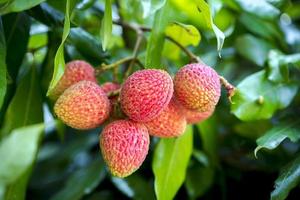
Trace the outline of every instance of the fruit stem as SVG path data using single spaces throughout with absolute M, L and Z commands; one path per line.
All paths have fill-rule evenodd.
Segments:
M 231 104 L 233 104 L 232 99 L 232 98 L 235 94 L 236 90 L 236 88 L 226 80 L 223 76 L 219 76 L 220 78 L 220 80 L 222 84 L 225 88 L 227 91 L 227 96 Z

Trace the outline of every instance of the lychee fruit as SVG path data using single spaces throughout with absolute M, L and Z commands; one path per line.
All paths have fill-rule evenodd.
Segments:
M 105 82 L 105 83 L 101 85 L 101 87 L 106 94 L 108 95 L 112 92 L 114 92 L 121 88 L 121 85 L 117 83 L 111 82 Z
M 177 137 L 183 134 L 185 130 L 186 126 L 186 120 L 184 114 L 181 112 L 180 107 L 176 102 L 172 99 L 169 104 L 157 117 L 150 121 L 144 123 L 145 125 L 148 129 L 150 135 L 158 137 L 168 138 L 173 137 Z
M 109 100 L 103 90 L 96 83 L 89 81 L 81 81 L 66 89 L 64 92 L 58 99 L 55 104 L 54 109 L 56 114 L 63 122 L 71 127 L 78 129 L 90 129 L 95 128 L 98 126 L 108 118 L 110 110 L 110 104 Z
M 119 177 L 125 177 L 131 174 L 139 168 L 142 164 L 145 159 L 148 152 L 150 140 L 147 128 L 142 124 L 128 120 L 117 120 L 107 125 L 102 131 L 100 135 L 100 146 L 102 155 L 110 170 L 113 175 Z
M 220 97 L 221 89 L 221 85 L 219 76 L 215 70 L 210 67 L 203 64 L 196 63 L 186 65 L 179 70 L 176 74 L 174 80 L 174 89 L 176 97 L 182 105 L 188 109 L 204 112 L 212 110 L 218 102 Z
M 154 69 L 144 69 L 146 70 L 141 70 L 134 73 L 126 80 L 121 89 L 120 97 L 121 105 L 122 109 L 127 116 L 131 119 L 135 121 L 142 122 L 146 122 L 151 120 L 158 116 L 163 109 L 167 107 L 172 97 L 173 93 L 173 82 L 171 77 L 166 71 Z
M 66 67 L 64 73 L 59 81 L 52 91 L 51 90 L 50 96 L 52 99 L 56 99 L 68 88 L 72 85 L 80 81 L 84 80 L 91 81 L 97 83 L 97 81 L 95 75 L 95 71 L 93 67 L 88 63 L 84 61 L 80 60 L 75 60 L 66 64 Z
M 214 109 L 204 112 L 201 112 L 184 108 L 185 107 L 181 106 L 181 110 L 184 114 L 185 117 L 188 124 L 194 124 L 199 123 L 207 119 L 214 113 Z

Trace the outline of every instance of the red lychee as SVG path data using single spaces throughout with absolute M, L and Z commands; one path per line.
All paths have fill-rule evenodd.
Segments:
M 131 174 L 139 168 L 142 164 L 148 152 L 150 140 L 147 128 L 142 124 L 128 120 L 117 120 L 107 125 L 102 131 L 100 135 L 100 146 L 103 157 L 109 168 L 109 169 L 114 176 L 125 177 Z
M 218 102 L 220 97 L 221 87 L 219 75 L 215 71 L 215 70 L 210 67 L 203 64 L 197 63 L 193 63 L 195 64 L 190 64 L 186 65 L 179 70 L 176 74 L 174 80 L 174 87 L 175 95 L 178 100 L 182 105 L 188 109 L 194 110 L 202 112 L 206 112 L 212 110 Z
M 168 138 L 173 137 L 177 137 L 183 134 L 185 130 L 186 126 L 186 120 L 183 113 L 181 112 L 180 107 L 174 100 L 171 100 L 169 104 L 157 117 L 150 121 L 144 123 L 145 125 L 148 129 L 150 135 L 158 137 Z
M 67 89 L 58 99 L 55 104 L 54 109 L 56 114 L 63 122 L 71 127 L 78 129 L 90 129 L 95 128 L 101 124 L 109 116 L 110 106 L 109 100 L 103 90 L 96 83 L 89 81 L 80 81 Z
M 170 101 L 173 94 L 173 82 L 171 77 L 166 71 L 154 69 L 144 69 L 146 70 L 141 70 L 134 73 L 126 80 L 121 89 L 120 98 L 121 102 L 121 106 L 125 114 L 131 119 L 135 121 L 142 122 L 146 122 L 151 120 L 158 116 L 163 109 L 166 108 Z
M 72 85 L 80 81 L 84 80 L 91 81 L 97 83 L 97 81 L 95 75 L 95 71 L 93 67 L 88 63 L 84 61 L 80 60 L 75 60 L 66 64 L 66 68 L 63 75 L 57 84 L 52 91 L 51 90 L 50 96 L 52 99 L 56 99 L 68 88 Z

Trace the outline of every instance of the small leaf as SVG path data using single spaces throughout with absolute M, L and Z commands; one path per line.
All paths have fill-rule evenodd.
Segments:
M 288 138 L 293 142 L 297 142 L 300 138 L 300 122 L 298 119 L 297 121 L 281 123 L 281 124 L 275 126 L 275 127 L 268 131 L 261 137 L 256 140 L 257 146 L 254 152 L 256 157 L 258 151 L 263 148 L 266 148 L 270 150 L 275 149 L 281 142 L 287 138 Z
M 0 15 L 3 15 L 12 12 L 18 12 L 29 9 L 39 4 L 46 0 L 25 0 L 27 1 L 21 0 L 12 0 L 14 1 L 10 1 L 4 6 L 0 7 Z
M 106 50 L 110 41 L 112 33 L 112 15 L 111 0 L 105 0 L 105 7 L 104 16 L 102 20 L 101 26 L 100 35 L 102 42 L 102 46 L 103 50 Z
M 271 200 L 283 200 L 287 198 L 290 191 L 294 188 L 299 185 L 300 179 L 300 156 L 298 156 L 298 157 L 282 169 L 279 175 L 275 182 L 275 189 L 272 191 L 271 196 Z
M 6 92 L 7 86 L 7 69 L 5 59 L 6 61 L 6 45 L 4 33 L 2 22 L 2 19 L 0 19 L 0 111 L 2 106 Z
M 192 126 L 188 126 L 185 133 L 181 137 L 174 139 L 161 139 L 157 145 L 154 153 L 154 157 L 152 167 L 154 173 L 155 179 L 155 188 L 156 196 L 158 200 L 169 200 L 173 199 L 182 184 L 185 179 L 186 171 L 192 152 L 193 146 L 193 135 Z
M 269 43 L 264 40 L 256 38 L 256 37 L 246 34 L 248 35 L 243 35 L 237 38 L 236 41 L 235 45 L 238 52 L 240 54 L 251 61 L 259 66 L 263 66 L 265 62 L 267 59 L 269 51 L 274 47 Z
M 51 81 L 47 92 L 47 96 L 51 96 L 52 91 L 60 79 L 64 72 L 65 67 L 64 52 L 64 44 L 67 38 L 70 31 L 70 14 L 72 13 L 72 9 L 73 5 L 76 0 L 67 0 L 66 3 L 66 7 L 64 25 L 63 34 L 61 43 L 56 53 L 54 60 L 54 69 L 53 76 Z
M 7 185 L 13 182 L 21 176 L 32 164 L 36 156 L 39 144 L 40 138 L 43 132 L 44 126 L 43 124 L 36 124 L 38 125 L 33 125 L 19 128 L 14 130 L 10 135 L 3 139 L 0 145 L 0 155 L 1 159 L 0 166 L 0 185 L 3 184 Z
M 271 4 L 269 3 L 265 0 L 235 0 L 235 1 L 244 11 L 248 12 L 265 19 L 269 19 L 271 20 L 279 16 L 280 12 L 278 9 Z
M 278 109 L 282 109 L 288 106 L 291 102 L 294 97 L 297 93 L 298 89 L 297 85 L 293 83 L 274 83 L 268 80 L 266 71 L 262 70 L 249 76 L 239 83 L 237 87 L 237 91 L 233 99 L 234 104 L 231 105 L 231 111 L 235 116 L 244 121 L 247 121 L 263 119 L 267 119 L 271 118 Z
M 166 0 L 141 0 L 141 2 L 143 9 L 143 18 L 145 18 L 151 15 L 152 15 L 158 10 L 162 7 L 163 7 L 166 2 Z
M 168 18 L 170 18 L 168 14 L 170 8 L 169 5 L 169 0 L 167 0 L 165 4 L 161 9 L 157 11 L 155 15 L 151 33 L 150 38 L 147 45 L 146 55 L 145 66 L 147 68 L 163 68 L 163 66 L 161 66 L 161 62 L 162 54 L 165 38 L 165 30 L 167 26 L 170 19 Z
M 60 191 L 51 198 L 51 200 L 77 200 L 81 199 L 84 195 L 89 194 L 94 190 L 105 177 L 105 170 L 104 163 L 98 159 L 91 163 L 86 167 L 83 168 L 76 171 L 70 176 L 62 190 Z
M 197 46 L 201 40 L 201 36 L 197 28 L 192 25 L 188 25 L 176 22 L 174 22 L 166 27 L 166 31 L 165 32 L 166 36 L 167 36 L 173 39 L 180 44 L 185 47 L 190 45 Z M 164 50 L 164 54 L 168 55 L 171 58 L 177 59 L 180 53 L 180 48 L 174 44 L 170 42 L 166 44 Z
M 204 1 L 206 0 L 195 0 L 198 9 L 200 13 L 204 14 L 203 15 L 208 28 L 212 29 L 214 32 L 217 39 L 217 49 L 219 53 L 219 56 L 222 54 L 220 53 L 224 43 L 225 37 L 224 33 L 214 24 L 212 16 L 210 9 L 209 4 Z

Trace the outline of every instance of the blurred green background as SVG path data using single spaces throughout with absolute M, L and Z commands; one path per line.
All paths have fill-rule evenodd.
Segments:
M 298 90 L 300 83 L 300 1 L 294 0 L 121 0 L 0 0 L 0 198 L 7 200 L 27 199 L 31 200 L 122 199 L 260 199 L 299 199 L 300 163 L 299 149 L 300 129 L 300 97 Z M 153 32 L 144 32 L 137 58 L 148 68 L 163 68 L 173 75 L 182 66 L 189 62 L 189 58 L 175 45 L 164 37 L 171 37 L 200 58 L 237 87 L 237 92 L 233 99 L 233 105 L 227 100 L 225 89 L 213 116 L 204 122 L 188 127 L 184 136 L 176 139 L 164 139 L 152 138 L 149 153 L 141 168 L 132 175 L 124 179 L 117 178 L 110 175 L 102 159 L 98 144 L 98 137 L 102 127 L 88 131 L 80 131 L 69 128 L 56 119 L 53 113 L 53 102 L 46 95 L 54 70 L 63 70 L 63 63 L 71 60 L 80 59 L 86 60 L 96 67 L 104 63 L 109 64 L 132 55 L 137 36 L 133 29 L 115 24 L 116 21 L 151 28 Z M 121 83 L 128 64 L 123 64 L 115 72 L 116 76 L 110 71 L 103 73 L 98 79 L 100 84 L 106 81 L 116 80 Z M 54 80 L 60 77 L 60 73 L 54 73 Z M 112 26 L 110 11 L 114 22 Z M 135 65 L 134 70 L 140 69 Z

